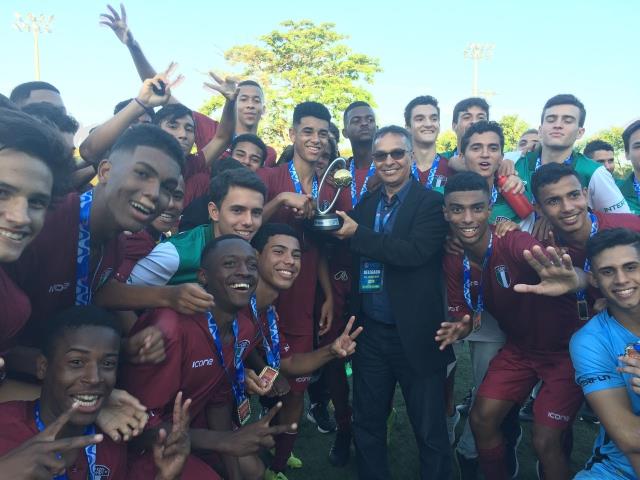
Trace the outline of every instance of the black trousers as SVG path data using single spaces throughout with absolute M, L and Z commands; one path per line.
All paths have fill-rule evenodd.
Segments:
M 391 479 L 387 456 L 387 420 L 396 385 L 400 385 L 419 451 L 419 479 L 448 480 L 452 474 L 452 460 L 447 431 L 445 416 L 444 391 L 445 370 L 434 372 L 425 365 L 425 372 L 414 370 L 408 362 L 396 328 L 367 318 L 362 322 L 364 330 L 358 339 L 358 345 L 353 358 L 353 408 L 354 418 L 353 429 L 357 460 L 358 475 L 361 480 Z

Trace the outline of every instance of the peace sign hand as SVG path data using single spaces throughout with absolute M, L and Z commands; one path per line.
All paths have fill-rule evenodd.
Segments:
M 158 469 L 158 474 L 155 480 L 170 480 L 179 479 L 189 454 L 190 454 L 190 438 L 189 433 L 190 421 L 189 408 L 191 404 L 191 398 L 182 403 L 182 392 L 178 392 L 174 404 L 172 424 L 171 432 L 168 435 L 165 429 L 160 429 L 156 441 L 153 446 L 154 463 Z
M 237 78 L 230 76 L 223 79 L 211 70 L 208 75 L 215 83 L 204 82 L 205 89 L 214 92 L 221 93 L 229 102 L 235 101 L 238 93 Z
M 171 96 L 171 89 L 179 86 L 185 78 L 179 74 L 174 80 L 170 79 L 177 67 L 177 63 L 171 62 L 165 71 L 157 74 L 152 78 L 144 80 L 143 84 L 137 98 L 144 106 L 151 108 L 166 104 L 169 100 Z
M 351 330 L 355 321 L 355 317 L 353 315 L 349 320 L 342 334 L 332 343 L 331 350 L 333 355 L 339 358 L 345 358 L 351 355 L 355 352 L 356 346 L 355 338 L 363 331 L 363 327 L 361 326 L 356 329 L 351 333 Z

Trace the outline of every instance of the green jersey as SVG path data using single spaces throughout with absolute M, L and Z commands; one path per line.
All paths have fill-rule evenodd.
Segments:
M 633 214 L 640 215 L 640 201 L 636 192 L 634 185 L 635 174 L 632 171 L 627 177 L 622 179 L 618 179 L 616 182 L 620 189 L 630 209 Z

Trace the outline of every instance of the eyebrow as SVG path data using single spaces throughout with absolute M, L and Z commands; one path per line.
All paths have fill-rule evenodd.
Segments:
M 77 352 L 76 353 L 88 354 L 92 353 L 93 350 L 89 350 L 87 349 L 75 346 L 71 346 L 73 347 L 69 347 L 65 354 Z M 119 352 L 109 352 L 104 355 L 107 356 L 119 356 Z

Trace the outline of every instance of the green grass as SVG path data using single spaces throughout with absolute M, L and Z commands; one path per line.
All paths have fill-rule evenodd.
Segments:
M 334 468 L 328 461 L 328 453 L 333 440 L 333 434 L 322 434 L 305 418 L 301 423 L 299 436 L 295 448 L 295 454 L 303 460 L 304 468 L 297 470 L 288 469 L 286 473 L 289 480 L 356 480 L 355 453 L 353 449 L 349 465 L 343 468 Z M 419 479 L 417 450 L 413 433 L 406 414 L 406 410 L 400 390 L 397 389 L 394 402 L 398 414 L 391 438 L 391 444 L 388 450 L 391 472 L 394 479 Z M 572 466 L 574 471 L 578 471 L 591 454 L 592 445 L 599 427 L 576 420 L 574 427 L 574 445 L 572 457 Z M 523 423 L 524 436 L 519 448 L 520 471 L 519 478 L 525 480 L 536 480 L 535 465 L 536 460 L 531 443 L 531 423 Z M 469 356 L 466 349 L 459 355 L 455 389 L 456 403 L 460 403 L 471 385 Z M 462 433 L 463 421 L 457 426 L 457 436 Z M 454 478 L 457 478 L 457 471 L 454 465 Z

